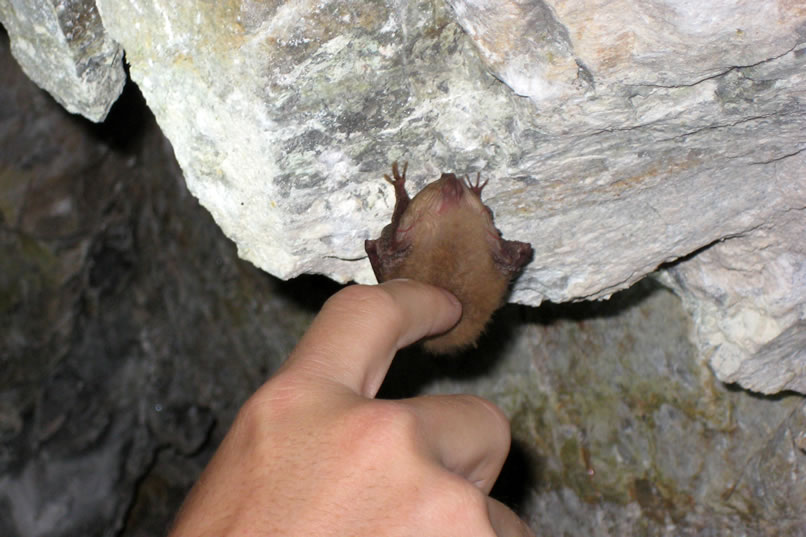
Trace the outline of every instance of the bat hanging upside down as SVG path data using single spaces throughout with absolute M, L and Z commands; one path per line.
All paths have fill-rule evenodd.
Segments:
M 412 200 L 405 190 L 406 163 L 401 174 L 396 161 L 392 166 L 393 177 L 383 176 L 395 189 L 396 200 L 391 223 L 383 228 L 380 238 L 365 241 L 365 248 L 377 279 L 381 282 L 397 278 L 409 278 L 441 287 L 453 293 L 463 305 L 463 312 L 459 323 L 446 333 L 426 339 L 423 344 L 427 351 L 437 354 L 450 353 L 474 344 L 494 311 L 503 304 L 513 277 L 532 259 L 532 246 L 528 243 L 504 240 L 494 225 L 492 211 L 482 203 L 480 195 L 487 182 L 480 184 L 478 175 L 474 185 L 467 176 L 462 181 L 452 173 L 443 173 L 440 178 L 424 187 Z

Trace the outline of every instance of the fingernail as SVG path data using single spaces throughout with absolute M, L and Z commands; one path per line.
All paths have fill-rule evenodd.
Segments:
M 462 308 L 462 304 L 461 303 L 455 295 L 449 291 L 443 288 L 440 288 L 441 290 L 448 298 L 454 305 L 455 307 Z

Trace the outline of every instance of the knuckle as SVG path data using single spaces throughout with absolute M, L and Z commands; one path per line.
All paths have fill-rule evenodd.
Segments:
M 270 424 L 286 422 L 294 417 L 302 415 L 321 404 L 315 395 L 305 388 L 298 377 L 292 374 L 284 373 L 279 373 L 265 384 L 247 399 L 239 409 L 234 422 L 238 429 L 254 438 L 265 436 L 271 429 Z
M 260 423 L 267 422 L 275 418 L 279 415 L 293 411 L 295 404 L 294 398 L 290 393 L 286 393 L 274 391 L 270 392 L 266 390 L 259 390 L 246 400 L 239 410 L 237 416 L 242 421 Z
M 462 528 L 474 528 L 474 536 L 480 528 L 490 528 L 486 494 L 465 480 L 452 474 L 451 479 L 447 479 L 440 486 L 440 492 L 434 506 L 439 516 L 444 517 L 444 521 L 449 527 Z
M 363 451 L 377 451 L 381 454 L 395 453 L 400 455 L 402 451 L 410 454 L 417 441 L 419 426 L 419 421 L 415 413 L 403 405 L 390 401 L 383 401 L 375 400 L 368 404 L 359 405 L 350 412 L 343 423 L 348 430 L 344 433 L 350 436 Z
M 249 445 L 260 445 L 263 440 L 268 436 L 268 428 L 266 424 L 274 417 L 274 407 L 265 398 L 252 395 L 241 407 L 236 416 L 229 434 L 238 438 L 242 438 L 245 443 Z
M 486 503 L 486 496 L 477 488 L 468 482 L 463 481 L 460 486 L 456 486 L 453 494 L 455 506 L 459 512 L 466 512 L 472 516 L 482 515 L 486 515 L 487 510 Z

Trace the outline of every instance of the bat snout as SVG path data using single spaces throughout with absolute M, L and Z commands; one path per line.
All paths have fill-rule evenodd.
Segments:
M 449 173 L 443 173 L 440 179 L 441 185 L 440 191 L 441 197 L 440 209 L 445 209 L 449 207 L 454 206 L 461 200 L 464 194 L 465 188 L 464 184 L 457 178 L 455 174 Z

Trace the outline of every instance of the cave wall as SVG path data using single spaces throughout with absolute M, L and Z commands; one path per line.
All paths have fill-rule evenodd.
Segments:
M 547 29 L 540 39 L 489 40 L 468 6 L 457 2 L 392 5 L 401 24 L 384 46 L 354 49 L 360 41 L 343 22 L 357 16 L 347 1 L 321 13 L 324 34 L 306 43 L 311 18 L 301 17 L 298 38 L 275 45 L 292 53 L 279 74 L 301 78 L 261 89 L 248 106 L 227 88 L 220 68 L 235 69 L 242 88 L 253 71 L 263 84 L 269 60 L 238 58 L 251 45 L 263 51 L 293 14 L 275 5 L 243 2 L 194 18 L 203 6 L 190 3 L 175 15 L 190 26 L 172 26 L 176 40 L 169 48 L 152 33 L 141 45 L 125 46 L 135 82 L 127 86 L 106 122 L 96 126 L 69 114 L 22 75 L 8 40 L 2 44 L 0 187 L 1 240 L 0 535 L 158 535 L 164 528 L 244 399 L 280 364 L 323 300 L 339 286 L 314 277 L 282 283 L 238 256 L 283 276 L 317 270 L 344 281 L 369 269 L 359 250 L 363 238 L 376 234 L 391 209 L 391 194 L 378 179 L 393 158 L 408 158 L 420 185 L 445 169 L 476 171 L 492 176 L 490 202 L 507 237 L 530 240 L 542 248 L 513 298 L 521 302 L 612 297 L 603 303 L 511 305 L 501 311 L 479 348 L 451 362 L 435 362 L 411 349 L 397 360 L 383 393 L 390 397 L 462 390 L 490 397 L 512 418 L 515 448 L 496 492 L 542 533 L 579 535 L 804 535 L 806 411 L 800 395 L 754 396 L 713 376 L 762 392 L 803 391 L 803 246 L 802 61 L 797 6 L 771 3 L 740 33 L 714 38 L 714 13 L 685 13 L 678 2 L 644 3 L 643 20 L 678 23 L 676 56 L 696 49 L 698 56 L 658 70 L 651 53 L 660 38 L 647 30 L 614 40 L 611 7 L 635 14 L 636 4 L 603 5 L 588 14 L 564 11 L 552 3 L 513 3 L 484 24 Z M 317 116 L 328 128 L 294 121 L 343 99 L 346 90 L 320 91 L 347 57 L 364 58 L 367 50 L 391 54 L 389 70 L 414 89 L 403 99 L 378 66 L 369 66 L 373 99 L 358 92 L 339 114 Z M 263 215 L 256 222 L 238 208 L 244 186 L 255 197 L 255 214 L 274 203 L 292 216 Z M 530 79 L 520 72 L 530 54 L 556 60 Z M 568 29 L 574 18 L 603 27 L 598 39 Z M 745 3 L 734 2 L 720 24 L 751 18 Z M 143 47 L 150 43 L 170 58 L 150 71 Z M 247 229 L 233 233 L 219 209 L 233 209 Z M 299 144 L 269 152 L 274 129 Z M 209 181 L 221 207 L 211 209 L 199 182 Z M 341 210 L 352 214 L 344 231 L 329 229 Z M 286 270 L 258 260 L 261 248 L 289 248 L 266 256 Z M 256 122 L 269 118 L 256 136 L 246 120 L 249 107 Z M 263 31 L 250 42 L 216 39 Z M 592 61 L 596 41 L 613 58 Z M 239 23 L 213 30 L 206 26 L 229 17 Z M 231 154 L 227 135 L 248 144 Z M 180 43 L 194 32 L 213 41 Z M 390 7 L 368 2 L 368 14 Z M 228 105 L 245 114 L 235 122 Z M 251 173 L 231 166 L 257 166 Z
M 532 243 L 536 255 L 514 287 L 510 300 L 524 304 L 605 298 L 659 269 L 675 265 L 665 283 L 676 288 L 694 319 L 693 340 L 720 379 L 763 393 L 806 390 L 806 366 L 796 334 L 806 314 L 806 253 L 801 241 L 806 203 L 803 153 L 806 11 L 797 1 L 722 0 L 698 7 L 684 0 L 555 2 L 539 0 L 474 2 L 433 0 L 416 2 L 337 0 L 322 2 L 185 2 L 177 6 L 143 0 L 77 2 L 1 0 L 0 16 L 11 34 L 12 52 L 35 80 L 69 108 L 96 120 L 106 112 L 86 110 L 85 99 L 111 104 L 120 88 L 120 50 L 124 50 L 131 74 L 172 146 L 189 188 L 238 248 L 239 256 L 283 279 L 304 273 L 321 273 L 341 282 L 374 280 L 362 248 L 363 240 L 377 235 L 390 214 L 394 196 L 382 179 L 393 160 L 408 161 L 412 188 L 418 188 L 445 172 L 480 173 L 491 182 L 484 193 L 505 236 Z M 766 359 L 772 348 L 781 359 Z

